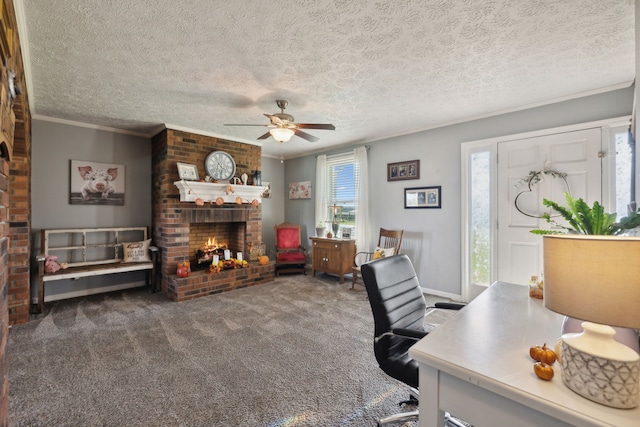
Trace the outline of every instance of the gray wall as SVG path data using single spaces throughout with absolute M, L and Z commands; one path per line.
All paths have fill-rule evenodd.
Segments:
M 32 234 L 33 255 L 40 253 L 40 229 L 146 226 L 151 228 L 151 140 L 147 138 L 34 119 L 32 129 Z M 105 163 L 121 164 L 125 166 L 125 206 L 89 206 L 69 204 L 70 178 L 70 160 L 84 160 Z M 133 273 L 81 279 L 76 281 L 60 281 L 46 287 L 46 296 L 67 292 L 81 292 L 87 289 L 130 283 L 140 283 L 144 281 L 144 273 Z M 36 288 L 35 281 L 36 275 L 32 274 L 32 296 Z
M 40 120 L 33 120 L 32 133 L 32 230 L 37 231 L 44 228 L 81 228 L 86 227 L 151 226 L 151 140 L 147 138 L 115 133 L 102 130 L 73 126 Z M 97 162 L 123 164 L 126 173 L 124 206 L 89 206 L 69 204 L 70 176 L 70 160 L 84 160 Z
M 623 116 L 631 114 L 634 87 L 602 94 L 440 128 L 370 143 L 369 162 L 371 201 L 370 207 L 371 225 L 369 232 L 375 239 L 379 228 L 400 228 L 406 231 L 404 250 L 413 260 L 423 287 L 443 295 L 460 296 L 460 238 L 460 144 L 464 142 Z M 43 228 L 125 226 L 151 226 L 151 139 L 88 128 L 33 119 L 32 226 L 34 237 Z M 309 247 L 308 238 L 315 235 L 314 213 L 315 193 L 310 200 L 288 200 L 288 182 L 311 181 L 315 189 L 315 154 L 283 161 L 262 157 L 262 180 L 272 182 L 272 198 L 263 200 L 263 238 L 271 256 L 274 250 L 273 225 L 286 221 L 303 224 L 302 243 Z M 126 206 L 81 206 L 68 204 L 70 159 L 123 164 L 126 168 Z M 403 206 L 403 188 L 408 187 L 442 185 L 442 209 L 405 210 Z M 386 163 L 413 159 L 421 159 L 421 179 L 412 181 L 386 182 Z M 72 289 L 102 285 L 102 283 L 83 284 L 79 281 L 69 285 Z M 353 148 L 345 148 L 325 152 L 333 155 Z M 40 246 L 37 237 L 34 241 L 34 254 L 38 253 Z M 130 280 L 126 277 L 112 280 Z
M 32 175 L 32 232 L 33 254 L 40 253 L 40 229 L 144 226 L 151 227 L 152 222 L 151 201 L 151 139 L 147 138 L 91 128 L 34 119 L 32 131 L 33 142 L 32 151 L 33 170 Z M 125 193 L 125 206 L 86 206 L 69 204 L 70 174 L 70 160 L 85 160 L 97 162 L 123 164 L 126 172 Z M 263 201 L 263 239 L 271 256 L 275 250 L 273 225 L 284 222 L 284 164 L 278 159 L 262 158 L 262 180 L 272 182 L 272 197 Z M 46 296 L 70 292 L 84 292 L 88 290 L 108 286 L 123 286 L 128 283 L 141 284 L 144 280 L 144 272 L 83 279 L 76 281 L 60 281 L 48 286 Z M 36 288 L 36 275 L 32 273 L 32 296 Z
M 411 257 L 423 288 L 448 296 L 459 296 L 461 292 L 461 185 L 460 181 L 461 143 L 471 141 L 630 115 L 633 101 L 633 87 L 606 93 L 430 130 L 371 143 L 369 153 L 371 235 L 376 239 L 379 227 L 405 230 L 404 251 Z M 442 185 L 442 209 L 404 209 L 403 196 L 405 187 L 430 186 Z M 310 200 L 285 200 L 286 220 L 303 224 L 308 236 L 314 236 L 314 198 Z M 285 182 L 310 180 L 315 188 L 315 156 L 311 155 L 286 161 Z M 417 180 L 394 182 L 386 182 L 386 163 L 410 160 L 420 159 L 421 178 Z M 343 152 L 348 149 L 342 149 L 326 153 Z
M 285 167 L 283 163 L 278 159 L 262 157 L 262 180 L 267 181 L 272 183 L 271 198 L 265 198 L 262 202 L 262 241 L 267 244 L 267 253 L 273 260 L 275 251 L 275 240 L 274 225 L 279 224 L 285 221 L 285 215 L 284 202 L 286 193 L 283 189 Z

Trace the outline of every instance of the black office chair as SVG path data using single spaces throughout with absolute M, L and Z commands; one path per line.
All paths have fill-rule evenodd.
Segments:
M 413 266 L 406 253 L 394 256 L 383 258 L 362 265 L 361 272 L 373 314 L 375 327 L 374 337 L 374 353 L 380 367 L 385 373 L 409 386 L 411 393 L 409 400 L 400 402 L 400 406 L 405 403 L 418 404 L 418 363 L 408 355 L 408 351 L 411 346 L 429 333 L 424 330 L 424 317 L 428 309 Z M 378 420 L 378 426 L 418 419 L 418 411 L 392 415 Z M 434 308 L 460 310 L 465 304 L 451 303 L 436 303 Z M 447 425 L 465 426 L 447 415 Z

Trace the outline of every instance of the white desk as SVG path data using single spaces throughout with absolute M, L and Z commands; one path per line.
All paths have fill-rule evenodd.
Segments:
M 442 427 L 444 410 L 478 427 L 524 426 L 547 427 L 575 425 L 580 427 L 597 426 L 640 427 L 640 407 L 630 410 L 610 408 L 588 400 L 573 392 L 562 383 L 559 363 L 554 364 L 555 377 L 549 382 L 538 379 L 533 372 L 533 362 L 528 355 L 530 346 L 546 343 L 552 347 L 560 334 L 562 316 L 544 308 L 542 301 L 530 298 L 526 286 L 497 282 L 462 310 L 412 347 L 408 353 L 419 362 L 420 406 L 420 427 Z

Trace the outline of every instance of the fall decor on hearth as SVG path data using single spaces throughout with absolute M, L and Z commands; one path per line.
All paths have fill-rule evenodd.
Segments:
M 176 273 L 179 278 L 184 278 L 189 277 L 191 272 L 190 267 L 190 263 L 189 261 L 185 261 L 183 262 L 179 262 L 178 264 Z
M 245 268 L 249 267 L 247 260 L 242 260 L 231 258 L 227 260 L 219 260 L 217 265 L 212 263 L 207 270 L 207 273 L 217 273 L 224 270 L 228 270 Z

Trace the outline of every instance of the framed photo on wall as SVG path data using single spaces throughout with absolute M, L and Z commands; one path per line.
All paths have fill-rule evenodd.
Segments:
M 76 160 L 71 160 L 70 175 L 70 204 L 89 205 L 124 205 L 125 185 L 125 169 L 124 165 Z
M 404 209 L 417 208 L 441 208 L 441 186 L 436 186 L 432 187 L 424 187 L 404 188 Z
M 409 180 L 414 179 L 419 179 L 420 175 L 420 160 L 412 160 L 408 161 L 392 163 L 387 164 L 387 181 Z
M 272 184 L 272 182 L 262 181 L 262 185 L 266 187 L 266 188 L 262 195 L 263 198 L 271 198 Z
M 305 181 L 303 182 L 293 182 L 289 183 L 289 199 L 311 199 L 311 181 Z

